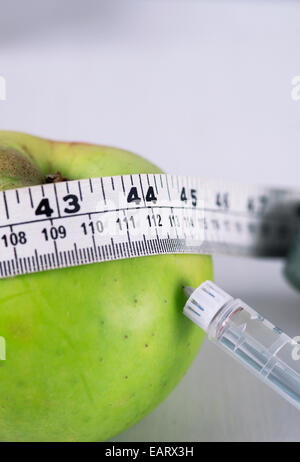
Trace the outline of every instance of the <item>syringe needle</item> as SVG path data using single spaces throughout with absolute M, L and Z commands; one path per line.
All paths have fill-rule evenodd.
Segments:
M 262 380 L 300 410 L 300 366 L 299 355 L 300 345 L 264 318 L 240 299 L 235 299 L 211 281 L 206 281 L 196 289 L 185 287 L 184 292 L 189 297 L 184 308 L 184 314 L 209 334 L 209 338 L 250 370 Z
M 193 287 L 187 286 L 185 287 L 184 288 L 184 292 L 187 297 L 190 297 L 192 293 L 193 293 L 195 289 Z

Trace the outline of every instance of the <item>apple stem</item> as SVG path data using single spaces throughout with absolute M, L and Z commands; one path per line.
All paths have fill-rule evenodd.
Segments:
M 67 181 L 69 181 L 68 178 L 63 177 L 61 173 L 62 172 L 57 171 L 55 175 L 51 174 L 46 175 L 45 180 L 46 183 L 57 183 Z

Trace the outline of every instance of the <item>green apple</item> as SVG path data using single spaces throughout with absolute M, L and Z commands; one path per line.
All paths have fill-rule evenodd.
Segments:
M 199 349 L 205 334 L 181 313 L 186 299 L 182 289 L 184 285 L 196 286 L 212 276 L 212 265 L 210 256 L 182 255 L 144 257 L 44 272 L 0 280 L 0 335 L 6 339 L 6 361 L 0 361 L 0 441 L 103 441 L 130 427 L 156 407 L 171 391 L 184 375 Z M 110 175 L 161 172 L 157 167 L 137 155 L 118 149 L 81 143 L 55 142 L 15 132 L 0 132 L 0 190 L 44 183 L 46 175 L 58 172 L 69 180 Z

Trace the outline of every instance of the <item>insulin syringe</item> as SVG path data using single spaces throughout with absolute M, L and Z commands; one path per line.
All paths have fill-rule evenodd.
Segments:
M 300 344 L 291 338 L 264 318 L 240 299 L 235 299 L 212 282 L 207 280 L 196 289 L 185 287 L 185 293 L 189 297 L 184 308 L 184 314 L 209 334 L 209 338 L 250 370 L 262 380 L 300 410 Z

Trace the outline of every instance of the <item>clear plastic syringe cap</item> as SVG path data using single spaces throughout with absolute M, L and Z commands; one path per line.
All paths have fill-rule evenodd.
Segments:
M 189 287 L 185 287 L 185 292 L 190 295 L 184 307 L 183 313 L 206 332 L 212 320 L 222 307 L 231 300 L 234 298 L 210 281 L 205 281 L 195 290 Z

